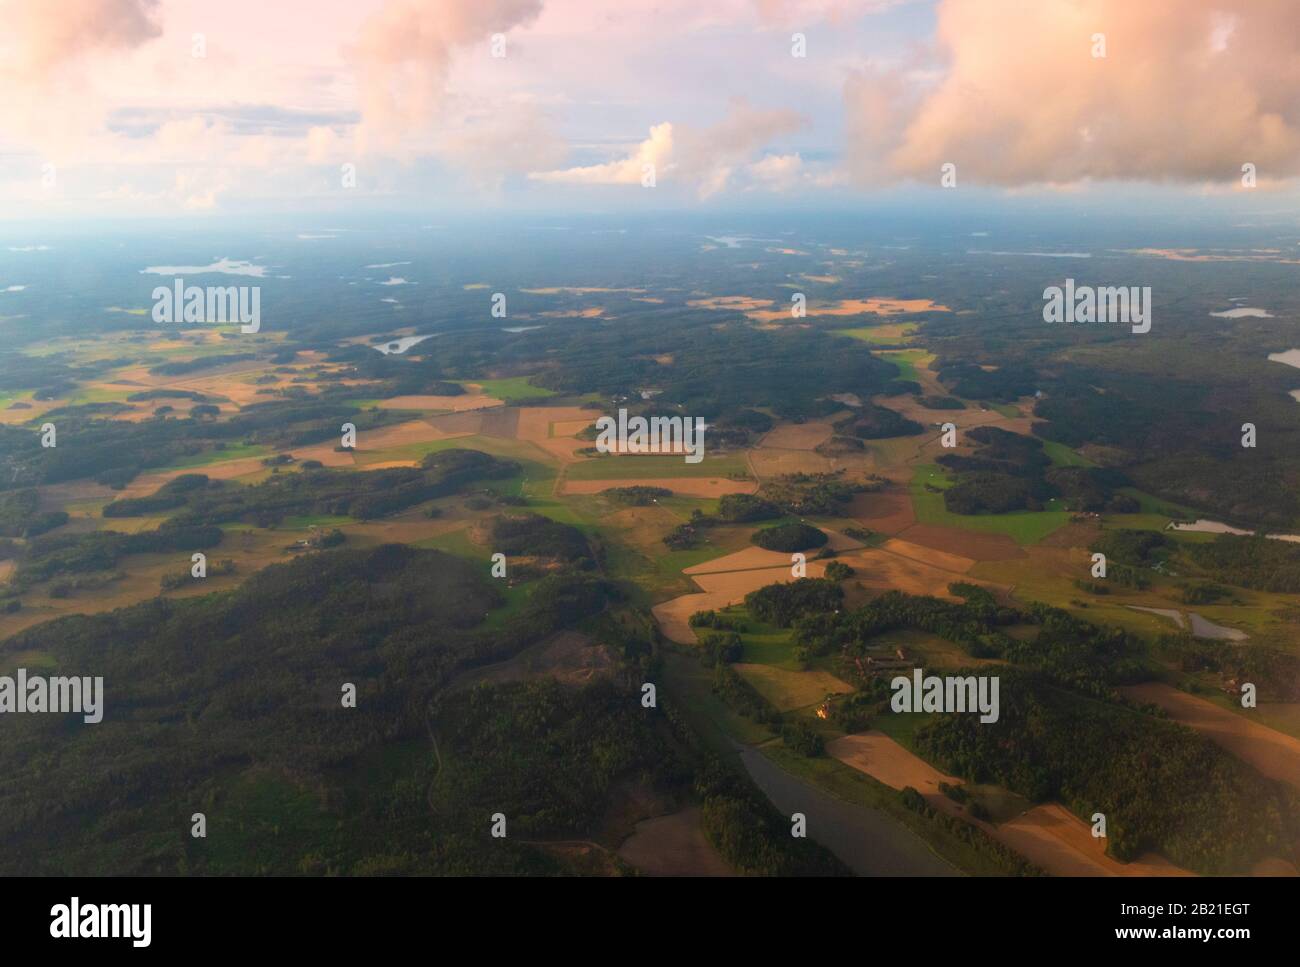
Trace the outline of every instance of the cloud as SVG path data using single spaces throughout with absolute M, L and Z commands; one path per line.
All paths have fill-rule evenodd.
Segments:
M 60 0 L 56 3 L 34 2 L 30 0 L 10 0 L 0 3 L 0 23 L 4 23 L 8 39 L 2 46 L 10 71 L 27 80 L 43 79 L 57 68 L 95 50 L 121 50 L 134 48 L 160 35 L 162 30 L 152 19 L 158 0 Z
M 747 166 L 744 173 L 750 190 L 760 190 L 782 193 L 805 189 L 826 189 L 841 185 L 844 179 L 842 170 L 830 165 L 807 162 L 797 153 L 778 155 L 770 154 Z
M 758 151 L 775 139 L 791 134 L 805 125 L 805 119 L 795 111 L 757 109 L 740 99 L 733 101 L 726 116 L 717 124 L 702 128 L 665 122 L 651 128 L 647 139 L 641 142 L 624 158 L 604 163 L 557 170 L 534 172 L 528 177 L 541 182 L 580 184 L 640 185 L 649 165 L 653 165 L 656 185 L 660 179 L 680 182 L 692 187 L 702 199 L 728 188 L 737 170 L 749 162 Z
M 389 0 L 365 21 L 350 55 L 357 68 L 364 140 L 385 143 L 413 129 L 430 124 L 443 104 L 453 56 L 457 50 L 481 42 L 485 58 L 491 36 L 535 20 L 542 10 L 542 0 Z
M 673 124 L 666 122 L 651 127 L 648 138 L 640 143 L 627 157 L 606 163 L 550 171 L 534 172 L 528 176 L 533 180 L 556 183 L 614 185 L 632 185 L 641 183 L 646 174 L 648 165 L 654 169 L 656 178 L 670 169 L 673 150 Z
M 1201 181 L 1238 179 L 1243 163 L 1255 163 L 1262 180 L 1300 173 L 1300 61 L 1295 52 L 1295 37 L 1300 34 L 1300 6 L 1290 0 L 1182 0 L 1176 3 L 1136 3 L 1126 0 L 942 0 L 938 8 L 935 53 L 943 68 L 933 82 L 912 67 L 864 70 L 846 82 L 847 146 L 852 171 L 864 182 L 910 178 L 937 183 L 943 163 L 956 163 L 960 182 L 1010 186 L 1074 183 L 1087 180 Z M 1094 34 L 1105 34 L 1106 57 L 1093 57 Z
M 883 11 L 910 1 L 908 0 L 752 0 L 753 5 L 763 23 L 779 26 L 808 26 L 824 22 L 841 23 L 853 18 Z

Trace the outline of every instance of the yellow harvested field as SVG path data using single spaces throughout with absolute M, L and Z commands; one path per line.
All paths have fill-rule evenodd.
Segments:
M 787 553 L 768 550 L 756 546 L 752 546 L 684 569 L 682 573 L 689 575 L 709 574 L 758 569 L 790 568 L 792 564 L 791 555 Z
M 188 374 L 173 376 L 151 374 L 146 366 L 128 367 L 115 373 L 115 381 L 119 384 L 127 383 L 138 386 L 141 391 L 161 388 L 190 391 L 208 396 L 223 397 L 242 407 L 253 403 L 266 401 L 267 397 L 258 395 L 257 390 L 263 388 L 249 378 L 272 367 L 267 360 L 247 360 Z
M 794 580 L 788 564 L 780 567 L 693 575 L 692 579 L 703 589 L 701 593 L 689 593 L 654 606 L 652 611 L 663 633 L 672 640 L 680 643 L 693 644 L 698 641 L 688 622 L 690 615 L 701 610 L 717 610 L 742 602 L 747 593 L 774 583 L 785 583 Z M 820 577 L 824 575 L 825 561 L 808 561 L 807 577 Z
M 334 449 L 335 444 L 329 443 L 300 448 L 288 452 L 299 461 L 314 460 L 319 461 L 324 467 L 352 467 L 357 464 L 352 453 L 348 451 L 338 451 Z
M 616 532 L 622 542 L 628 544 L 648 557 L 654 558 L 664 556 L 668 551 L 661 538 L 664 534 L 681 522 L 679 516 L 664 506 L 651 505 L 643 507 L 631 507 L 620 510 L 602 519 L 602 525 Z
M 458 436 L 460 434 L 449 433 L 437 428 L 430 423 L 422 420 L 412 420 L 407 422 L 358 431 L 356 440 L 358 452 L 371 452 L 415 444 L 440 441 Z
M 961 574 L 966 574 L 975 563 L 975 559 L 946 552 L 897 538 L 892 538 L 881 544 L 881 549 L 900 556 L 926 565 Z
M 833 436 L 833 427 L 827 423 L 804 423 L 778 426 L 767 433 L 760 442 L 758 447 L 799 450 L 812 450 Z
M 504 402 L 498 398 L 478 393 L 467 393 L 462 395 L 450 396 L 426 395 L 413 395 L 399 396 L 377 401 L 375 405 L 381 409 L 416 410 L 438 410 L 458 412 L 492 407 L 503 406 Z
M 919 595 L 930 595 L 948 600 L 958 600 L 948 592 L 948 585 L 957 581 L 965 581 L 1001 591 L 1002 586 L 989 581 L 974 580 L 960 573 L 934 566 L 913 558 L 893 553 L 883 548 L 866 548 L 841 554 L 837 558 L 853 567 L 857 573 L 849 580 L 879 591 L 898 590 Z
M 517 408 L 517 420 L 511 434 L 513 438 L 534 444 L 562 462 L 567 463 L 580 459 L 576 454 L 577 450 L 590 446 L 590 442 L 576 439 L 576 434 L 593 422 L 597 416 L 595 412 L 577 407 L 546 407 L 530 406 Z M 579 494 L 590 491 L 571 491 Z M 606 483 L 604 489 L 612 484 Z
M 561 493 L 565 495 L 580 495 L 593 494 L 616 487 L 645 486 L 665 488 L 680 496 L 712 498 L 734 493 L 752 494 L 757 490 L 758 484 L 753 481 L 742 481 L 723 478 L 634 478 L 614 480 L 574 480 L 566 478 L 563 482 Z
M 603 307 L 589 307 L 584 309 L 542 311 L 537 314 L 541 317 L 554 318 L 594 318 L 602 316 L 605 311 Z M 515 318 L 529 318 L 525 316 L 518 316 Z
M 825 546 L 831 550 L 838 552 L 858 549 L 864 547 L 863 543 L 838 531 L 822 528 L 823 532 L 827 534 L 829 540 Z
M 736 663 L 731 667 L 780 711 L 785 712 L 821 703 L 831 694 L 846 694 L 854 691 L 853 687 L 825 671 L 816 669 L 795 671 L 764 664 Z
M 800 449 L 783 449 L 759 447 L 749 451 L 749 460 L 755 474 L 762 478 L 798 473 L 827 473 L 835 469 L 835 462 L 810 450 Z
M 634 833 L 619 847 L 618 854 L 622 859 L 648 876 L 689 876 L 722 877 L 735 875 L 703 833 L 699 806 L 692 806 L 675 813 L 638 822 Z
M 873 730 L 865 734 L 845 736 L 826 745 L 828 754 L 898 790 L 910 785 L 923 795 L 930 806 L 972 824 L 1054 876 L 1184 876 L 1193 875 L 1151 852 L 1125 865 L 1105 855 L 1105 840 L 1092 838 L 1090 827 L 1057 803 L 1042 804 L 999 826 L 972 818 L 963 808 L 938 790 L 939 781 L 960 786 L 961 780 L 945 775 L 885 734 Z
M 571 437 L 576 435 L 594 422 L 594 418 L 589 417 L 585 419 L 566 421 L 556 421 L 552 423 L 551 431 L 554 436 L 559 437 Z
M 890 490 L 885 492 L 856 494 L 849 506 L 849 515 L 861 522 L 871 530 L 886 534 L 895 534 L 915 524 L 916 520 L 910 496 L 907 492 L 900 490 Z
M 586 426 L 594 422 L 599 414 L 594 411 L 571 406 L 561 407 L 523 406 L 518 408 L 517 439 L 538 442 L 558 436 L 571 435 L 578 432 Z M 559 425 L 571 428 L 563 432 L 558 429 Z
M 853 768 L 870 775 L 887 785 L 900 790 L 910 785 L 926 796 L 933 794 L 941 795 L 937 784 L 944 782 L 950 785 L 961 785 L 961 779 L 944 774 L 882 732 L 872 730 L 865 733 L 846 735 L 828 743 L 825 750 L 828 754 Z
M 35 419 L 47 411 L 67 404 L 67 400 L 47 400 L 43 401 L 25 400 L 27 407 L 14 409 L 12 404 L 8 407 L 0 411 L 0 423 L 7 425 L 19 425 Z
M 1120 692 L 1133 701 L 1154 704 L 1163 709 L 1175 720 L 1200 732 L 1239 758 L 1253 766 L 1262 774 L 1300 789 L 1300 739 L 1279 732 L 1166 684 L 1153 682 L 1118 688 Z
M 40 586 L 24 595 L 22 609 L 13 615 L 0 615 L 0 638 L 5 638 L 33 625 L 69 614 L 97 614 L 129 606 L 159 596 L 161 578 L 167 574 L 184 574 L 190 569 L 189 553 L 129 555 L 119 567 L 124 576 L 101 588 L 77 590 L 64 599 L 49 596 L 47 586 Z M 207 551 L 209 561 L 235 560 L 236 573 L 194 581 L 183 589 L 166 593 L 167 598 L 188 597 L 233 589 L 263 567 L 291 559 L 286 547 L 293 543 L 293 535 L 272 531 L 227 532 L 219 546 Z
M 688 300 L 687 304 L 694 307 L 712 309 L 744 311 L 760 309 L 774 304 L 773 300 L 743 296 L 719 296 L 692 300 Z M 786 308 L 784 315 L 788 316 L 790 310 Z
M 893 315 L 927 312 L 950 312 L 950 308 L 927 299 L 912 299 L 869 298 L 865 299 L 850 299 L 821 302 L 809 302 L 806 308 L 807 316 L 844 316 L 864 314 Z M 744 311 L 748 317 L 760 322 L 772 322 L 791 318 L 789 306 L 777 308 L 762 309 L 754 308 Z M 767 305 L 776 306 L 774 302 L 767 300 Z
M 131 498 L 151 495 L 165 484 L 179 476 L 192 473 L 205 475 L 211 479 L 229 480 L 258 473 L 265 469 L 262 463 L 263 457 L 247 457 L 190 468 L 150 473 L 136 476 L 118 496 Z
M 1155 853 L 1147 853 L 1128 863 L 1121 863 L 1105 854 L 1105 840 L 1093 837 L 1089 826 L 1056 802 L 1037 806 L 1011 821 L 995 827 L 982 823 L 977 823 L 1031 862 L 1057 876 L 1194 876 Z

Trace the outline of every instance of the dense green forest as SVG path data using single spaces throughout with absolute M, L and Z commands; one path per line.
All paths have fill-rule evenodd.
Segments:
M 0 489 L 20 488 L 87 478 L 121 488 L 144 469 L 169 466 L 205 453 L 217 452 L 236 443 L 291 448 L 339 438 L 342 423 L 351 422 L 359 432 L 400 420 L 400 416 L 381 410 L 363 410 L 355 405 L 325 396 L 321 399 L 274 401 L 246 406 L 230 418 L 222 420 L 162 417 L 136 422 L 95 418 L 57 421 L 55 446 L 44 447 L 40 430 L 0 424 Z
M 939 715 L 918 731 L 915 742 L 922 755 L 969 781 L 994 781 L 1035 800 L 1058 798 L 1084 818 L 1101 811 L 1107 818 L 1108 851 L 1119 860 L 1132 860 L 1145 850 L 1155 850 L 1183 867 L 1207 874 L 1245 872 L 1257 860 L 1272 854 L 1292 858 L 1300 825 L 1300 801 L 1292 790 L 1265 778 L 1208 739 L 1187 728 L 1057 687 L 1040 675 L 1016 669 L 1001 669 L 1001 717 L 996 728 L 982 726 L 974 716 Z
M 0 754 L 0 870 L 13 873 L 321 873 L 557 873 L 566 867 L 530 840 L 593 835 L 627 783 L 644 783 L 671 797 L 701 797 L 709 814 L 706 827 L 727 857 L 752 872 L 838 872 L 842 869 L 820 847 L 791 840 L 779 816 L 748 784 L 728 775 L 660 712 L 641 707 L 639 690 L 615 678 L 575 690 L 550 681 L 451 688 L 464 670 L 505 658 L 554 631 L 597 616 L 613 592 L 597 578 L 558 573 L 544 579 L 523 609 L 490 634 L 478 626 L 503 599 L 479 566 L 441 553 L 391 545 L 368 551 L 336 550 L 268 568 L 236 591 L 174 601 L 159 599 L 104 615 L 63 618 L 17 635 L 0 645 L 0 665 L 35 657 L 65 673 L 105 677 L 105 721 L 89 727 L 69 716 L 7 716 Z M 491 815 L 505 813 L 510 833 L 504 841 L 490 837 Z M 193 812 L 207 815 L 207 838 L 189 836 Z M 356 685 L 356 708 L 342 704 L 344 683 Z
M 858 681 L 867 704 L 849 701 L 838 717 L 847 728 L 865 728 L 872 714 L 888 714 L 885 679 L 854 674 L 853 657 L 868 655 L 877 636 L 903 627 L 924 630 L 959 644 L 971 657 L 999 657 L 1012 664 L 1000 667 L 1002 714 L 996 726 L 982 725 L 975 716 L 939 715 L 917 733 L 917 750 L 944 769 L 969 780 L 998 782 L 1035 800 L 1059 798 L 1081 816 L 1102 810 L 1110 822 L 1111 852 L 1126 860 L 1154 848 L 1178 863 L 1202 872 L 1240 871 L 1265 854 L 1289 857 L 1300 828 L 1300 800 L 1192 730 L 1132 710 L 1118 700 L 1112 686 L 1150 678 L 1146 644 L 1128 633 L 1082 621 L 1061 610 L 1036 604 L 1024 610 L 998 606 L 986 590 L 969 585 L 952 586 L 965 600 L 959 604 L 892 591 L 854 611 L 831 615 L 820 603 L 802 602 L 793 585 L 773 585 L 751 595 L 755 605 L 772 599 L 788 602 L 780 617 L 793 622 L 798 643 L 814 654 L 843 655 L 846 674 Z M 1218 667 L 1252 667 L 1295 688 L 1295 660 L 1275 653 L 1270 660 L 1252 648 L 1234 648 L 1235 660 L 1223 655 L 1223 648 L 1173 637 L 1159 646 L 1163 655 L 1180 654 L 1189 669 L 1210 660 Z M 1011 624 L 1038 626 L 1032 641 L 1005 633 Z M 989 674 L 987 667 L 956 674 Z

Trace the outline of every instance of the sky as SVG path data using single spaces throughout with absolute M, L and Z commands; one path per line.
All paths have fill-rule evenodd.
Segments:
M 0 220 L 263 212 L 436 211 L 852 210 L 890 200 L 936 207 L 970 202 L 1013 208 L 1054 201 L 1122 209 L 1200 205 L 1293 215 L 1300 210 L 1300 2 L 1286 0 L 382 0 L 0 0 Z

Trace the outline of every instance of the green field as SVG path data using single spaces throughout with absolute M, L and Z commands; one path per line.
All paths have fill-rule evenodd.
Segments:
M 918 349 L 893 352 L 883 352 L 879 354 L 881 358 L 893 363 L 899 368 L 898 380 L 919 381 L 917 366 L 926 365 L 935 358 L 933 354 L 927 351 Z
M 1053 466 L 1074 467 L 1096 467 L 1095 463 L 1064 444 L 1058 442 L 1043 440 L 1043 449 L 1046 455 L 1051 459 Z
M 272 455 L 273 451 L 268 447 L 261 445 L 237 444 L 227 446 L 223 449 L 206 451 L 183 459 L 168 467 L 160 469 L 164 472 L 201 467 L 224 462 L 251 457 L 263 457 Z
M 661 479 L 679 477 L 726 477 L 739 474 L 749 479 L 748 466 L 743 453 L 729 453 L 719 456 L 707 456 L 699 463 L 687 463 L 682 455 L 669 455 L 607 456 L 574 464 L 566 471 L 570 480 L 624 480 Z
M 919 325 L 914 322 L 899 324 L 895 323 L 872 327 L 862 327 L 850 329 L 836 330 L 836 334 L 846 336 L 869 343 L 878 344 L 894 344 L 907 342 Z M 903 336 L 897 337 L 881 333 L 880 328 L 885 325 L 892 327 L 900 326 Z
M 960 515 L 949 512 L 944 505 L 943 494 L 926 490 L 926 482 L 945 490 L 951 483 L 942 468 L 934 464 L 916 466 L 911 485 L 912 500 L 918 522 L 975 531 L 1007 534 L 1022 545 L 1037 543 L 1069 521 L 1071 514 L 1065 510 L 1019 511 L 1002 514 L 976 515 Z M 1048 506 L 1059 506 L 1059 502 L 1054 500 Z
M 504 400 L 505 404 L 512 405 L 530 400 L 542 399 L 557 395 L 556 391 L 534 386 L 530 382 L 528 377 L 512 377 L 510 378 L 475 380 L 471 381 L 481 386 L 484 394 Z

